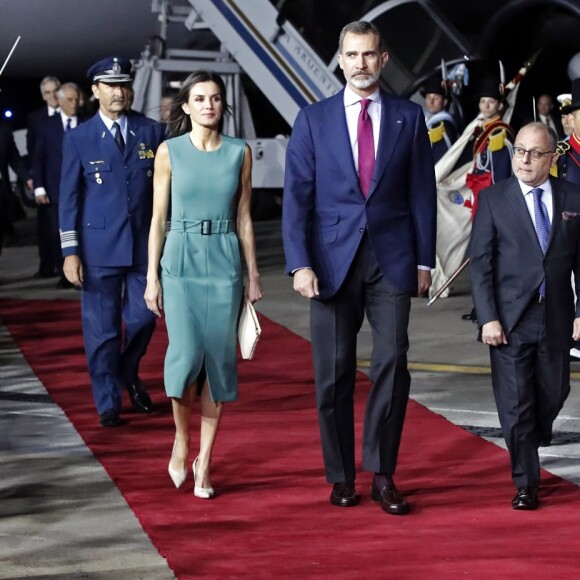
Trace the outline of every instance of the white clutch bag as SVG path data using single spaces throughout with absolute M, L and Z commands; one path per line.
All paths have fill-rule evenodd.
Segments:
M 247 301 L 242 308 L 238 326 L 238 339 L 242 358 L 248 360 L 252 359 L 261 334 L 261 327 L 255 310 L 251 302 Z

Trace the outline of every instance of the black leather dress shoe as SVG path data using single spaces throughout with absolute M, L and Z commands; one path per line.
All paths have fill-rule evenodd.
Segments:
M 108 409 L 99 415 L 100 419 L 100 424 L 105 427 L 115 427 L 121 425 L 123 422 L 119 415 L 118 411 L 115 409 Z
M 467 321 L 477 322 L 477 315 L 474 307 L 472 310 L 468 313 L 462 315 L 460 319 Z
M 527 486 L 523 486 L 519 488 L 517 493 L 512 500 L 512 505 L 513 509 L 522 510 L 535 510 L 538 506 L 538 492 L 537 488 Z
M 330 503 L 338 507 L 351 507 L 358 504 L 358 498 L 355 493 L 355 486 L 353 481 L 346 481 L 348 482 L 335 483 L 330 497 Z
M 409 505 L 403 497 L 398 491 L 394 483 L 383 477 L 375 476 L 371 490 L 371 496 L 374 501 L 380 502 L 383 510 L 387 513 L 394 515 L 404 515 L 409 513 L 410 509 Z
M 126 385 L 127 390 L 134 410 L 140 413 L 151 413 L 153 410 L 153 404 L 142 383 L 138 380 L 133 383 Z

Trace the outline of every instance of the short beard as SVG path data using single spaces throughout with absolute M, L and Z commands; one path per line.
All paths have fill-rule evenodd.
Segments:
M 354 87 L 360 90 L 364 90 L 377 83 L 380 77 L 380 70 L 374 74 L 370 74 L 365 78 L 355 78 L 355 75 L 351 76 L 347 79 L 349 83 Z

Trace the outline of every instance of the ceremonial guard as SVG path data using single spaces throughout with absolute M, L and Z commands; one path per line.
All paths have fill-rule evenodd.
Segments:
M 435 78 L 431 78 L 420 88 L 420 93 L 425 99 L 424 109 L 425 113 L 425 118 L 434 159 L 434 163 L 438 162 L 456 140 L 457 134 L 456 121 L 447 108 L 449 101 L 447 89 L 443 82 Z
M 562 115 L 563 125 L 569 123 L 571 127 L 571 132 L 567 138 L 558 142 L 557 147 L 558 158 L 557 163 L 552 169 L 551 173 L 559 179 L 580 185 L 580 78 L 576 78 L 572 84 L 572 93 L 567 95 L 562 95 L 560 111 Z M 580 343 L 576 342 L 574 346 L 570 351 L 570 357 L 572 361 L 580 362 Z
M 580 78 L 573 80 L 571 97 L 567 104 L 561 107 L 561 111 L 562 115 L 571 115 L 572 132 L 567 140 L 558 141 L 557 151 L 559 155 L 555 172 L 557 177 L 573 183 L 580 184 L 580 85 Z
M 89 68 L 88 75 L 92 82 L 92 91 L 99 104 L 99 109 L 95 116 L 64 136 L 59 212 L 61 244 L 65 259 L 64 272 L 70 282 L 82 288 L 82 318 L 85 347 L 93 394 L 101 425 L 111 427 L 121 424 L 120 411 L 123 388 L 127 389 L 134 409 L 140 412 L 150 412 L 153 404 L 138 377 L 139 363 L 145 353 L 155 326 L 155 317 L 147 308 L 143 297 L 146 283 L 148 233 L 152 214 L 153 169 L 155 153 L 164 136 L 164 125 L 146 117 L 125 111 L 127 88 L 131 82 L 131 61 L 113 56 L 99 62 Z
M 472 151 L 473 159 L 473 164 L 466 176 L 466 184 L 472 193 L 472 199 L 465 204 L 471 207 L 473 217 L 477 208 L 478 195 L 481 190 L 512 175 L 511 161 L 513 154 L 514 131 L 502 118 L 503 111 L 505 104 L 502 91 L 503 85 L 497 80 L 493 78 L 485 78 L 482 83 L 477 93 L 479 105 L 481 124 L 473 134 L 474 142 Z

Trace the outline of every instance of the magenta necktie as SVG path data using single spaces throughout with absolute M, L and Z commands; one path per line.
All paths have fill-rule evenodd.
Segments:
M 364 196 L 367 197 L 369 193 L 369 189 L 375 163 L 375 157 L 373 131 L 372 122 L 368 112 L 368 107 L 371 101 L 370 99 L 361 99 L 361 109 L 358 120 L 357 132 L 358 142 L 358 161 L 359 183 Z

